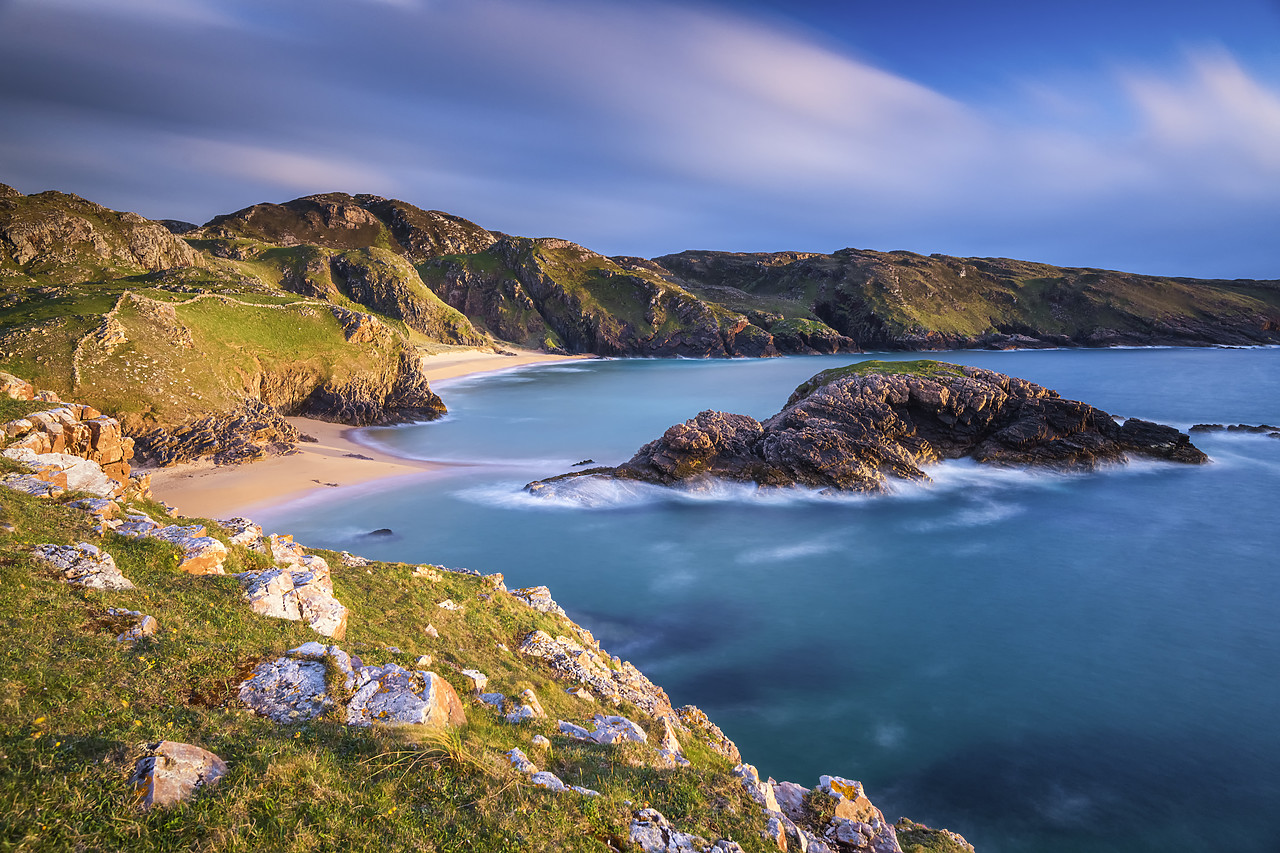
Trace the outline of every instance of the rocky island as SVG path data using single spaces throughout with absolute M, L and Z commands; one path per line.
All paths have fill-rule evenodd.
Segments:
M 854 492 L 883 492 L 890 480 L 928 480 L 923 466 L 947 459 L 970 458 L 982 463 L 1076 470 L 1125 461 L 1131 455 L 1196 464 L 1209 459 L 1177 429 L 1134 418 L 1122 421 L 1088 404 L 1064 399 L 1048 388 L 986 369 L 923 360 L 899 362 L 868 361 L 819 373 L 796 389 L 781 412 L 763 422 L 744 415 L 707 411 L 671 428 L 619 467 L 579 470 L 527 485 L 532 494 L 552 494 L 584 477 L 604 477 L 665 485 L 695 486 L 713 479 L 754 483 L 763 487 L 796 486 Z

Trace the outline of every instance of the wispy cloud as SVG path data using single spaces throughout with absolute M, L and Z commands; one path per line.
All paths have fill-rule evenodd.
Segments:
M 337 189 L 383 192 L 460 213 L 504 231 L 564 235 L 605 251 L 650 254 L 690 247 L 832 249 L 847 245 L 989 254 L 1028 254 L 1048 260 L 1207 273 L 1229 258 L 1221 273 L 1263 275 L 1276 259 L 1259 235 L 1280 226 L 1280 87 L 1219 48 L 1189 53 L 1179 68 L 1084 69 L 1068 87 L 1049 80 L 1012 81 L 1003 97 L 968 103 L 869 64 L 812 34 L 715 8 L 640 0 L 624 4 L 565 0 L 281 0 L 268 6 L 191 0 L 17 0 L 0 13 L 0 144 L 13 175 L 94 195 L 94 186 L 61 182 L 54 152 L 105 143 L 115 156 L 111 191 L 124 193 L 122 173 L 131 173 L 157 204 L 169 185 L 173 203 L 187 210 L 203 195 L 218 204 L 235 195 L 237 206 L 287 193 Z

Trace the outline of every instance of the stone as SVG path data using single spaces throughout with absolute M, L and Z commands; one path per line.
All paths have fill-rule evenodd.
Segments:
M 541 734 L 537 735 L 534 735 L 530 742 L 535 747 L 544 748 L 548 748 L 552 745 L 550 739 Z
M 478 696 L 483 693 L 488 681 L 488 677 L 480 671 L 473 669 L 462 669 L 461 674 L 472 682 L 472 694 Z
M 348 611 L 334 596 L 328 566 L 320 557 L 304 557 L 298 559 L 297 567 L 279 567 L 259 572 L 248 572 L 237 575 L 254 612 L 270 617 L 305 621 L 319 634 L 341 640 L 346 630 Z
M 133 624 L 116 637 L 116 641 L 122 643 L 132 643 L 145 637 L 154 636 L 159 630 L 159 623 L 154 617 L 142 613 L 121 608 L 108 608 L 109 615 L 118 619 L 125 619 Z
M 503 693 L 489 692 L 479 694 L 476 698 L 483 703 L 494 707 L 501 710 L 507 700 Z
M 627 742 L 647 743 L 647 735 L 639 725 L 625 717 L 596 714 L 593 718 L 594 729 L 588 736 L 591 740 L 604 745 Z
M 533 690 L 527 688 L 520 693 L 520 697 L 523 701 L 525 705 L 531 709 L 535 718 L 542 719 L 546 718 L 546 714 Z
M 772 786 L 776 801 L 783 814 L 794 821 L 803 821 L 807 818 L 804 799 L 810 790 L 795 783 L 783 781 Z
M 676 830 L 662 814 L 650 807 L 635 812 L 629 828 L 629 842 L 644 853 L 739 853 L 743 849 L 735 842 L 725 839 L 711 843 L 700 837 Z
M 150 755 L 138 760 L 130 780 L 144 810 L 172 805 L 188 798 L 198 789 L 212 787 L 228 772 L 227 764 L 215 754 L 194 745 L 169 741 L 162 741 L 149 746 Z
M 355 692 L 347 706 L 346 720 L 349 725 L 361 725 L 403 723 L 443 727 L 463 725 L 466 721 L 465 709 L 451 684 L 435 673 L 406 670 L 393 663 L 381 667 L 371 666 L 362 667 L 357 671 Z
M 296 658 L 287 655 L 258 665 L 249 679 L 242 683 L 238 691 L 239 699 L 254 711 L 279 723 L 289 723 L 307 721 L 317 718 L 334 706 L 334 700 L 329 694 L 326 678 L 326 666 L 322 659 Z
M 103 590 L 126 590 L 135 588 L 133 583 L 122 575 L 110 554 L 89 543 L 81 543 L 75 546 L 65 546 L 53 544 L 42 544 L 34 547 L 33 553 L 36 558 L 52 566 L 59 571 L 65 581 L 74 585 Z
M 423 630 L 426 635 L 434 639 L 438 639 L 439 635 L 438 631 L 432 624 L 428 624 Z
M 424 579 L 433 582 L 437 582 L 441 581 L 443 577 L 438 567 L 430 565 L 420 565 L 415 567 L 411 573 L 412 577 Z
M 596 700 L 594 696 L 590 691 L 583 687 L 567 689 L 565 692 L 585 701 L 591 702 L 595 702 Z
M 122 490 L 121 483 L 107 475 L 98 463 L 69 454 L 58 452 L 40 452 L 19 441 L 4 449 L 3 455 L 25 466 L 38 478 L 69 491 L 81 491 L 102 498 L 115 498 Z
M 690 762 L 685 757 L 669 715 L 665 715 L 659 718 L 660 733 L 657 751 L 665 763 L 677 766 L 689 766 Z
M 455 612 L 463 610 L 462 606 L 454 602 L 450 599 L 446 599 L 440 602 L 436 605 L 441 609 L 448 611 Z
M 817 789 L 836 800 L 835 816 L 849 820 L 866 822 L 870 818 L 876 816 L 883 817 L 867 798 L 860 782 L 837 776 L 824 775 L 820 777 Z
M 125 522 L 116 528 L 116 532 L 133 538 L 144 537 L 164 541 L 176 546 L 182 551 L 178 570 L 195 575 L 224 575 L 223 564 L 228 554 L 226 546 L 218 540 L 206 535 L 206 528 L 202 525 L 181 526 L 177 525 L 160 526 L 143 513 L 130 513 Z
M 687 705 L 676 710 L 677 719 L 686 729 L 698 733 L 713 750 L 736 764 L 742 761 L 740 752 L 732 740 L 727 737 L 719 727 L 712 723 L 705 713 L 695 706 Z
M 339 556 L 343 565 L 347 567 L 361 567 L 369 565 L 370 561 L 365 558 L 359 556 L 353 555 L 346 551 L 342 551 Z
M 513 748 L 505 754 L 510 761 L 514 769 L 521 773 L 530 774 L 537 772 L 537 766 L 518 748 Z
M 201 460 L 211 461 L 216 465 L 241 464 L 294 451 L 300 435 L 276 409 L 260 400 L 246 399 L 239 410 L 221 414 L 207 415 L 172 428 L 158 427 L 135 438 L 137 455 L 140 462 L 161 467 Z
M 541 630 L 532 631 L 524 637 L 518 650 L 521 655 L 540 659 L 557 675 L 585 686 L 596 696 L 614 702 L 629 702 L 647 714 L 654 717 L 673 713 L 669 699 L 664 691 L 645 677 L 631 663 L 611 660 L 588 630 L 569 621 L 568 627 L 577 639 L 560 636 L 553 638 Z
M 227 531 L 229 544 L 242 546 L 261 553 L 266 553 L 266 548 L 263 541 L 263 531 L 261 527 L 247 518 L 239 517 L 235 517 L 217 522 Z
M 433 661 L 432 656 L 423 654 L 417 657 L 414 662 L 415 666 L 419 668 L 430 667 Z
M 530 782 L 536 786 L 548 789 L 555 792 L 560 792 L 568 789 L 568 786 L 553 773 L 546 771 L 534 772 L 530 777 Z
M 511 594 L 536 611 L 562 616 L 566 616 L 565 611 L 552 599 L 548 586 L 539 586 L 512 590 Z
M 558 729 L 561 733 L 578 740 L 587 740 L 591 739 L 591 733 L 585 728 L 563 720 L 557 720 Z
M 781 813 L 782 809 L 775 795 L 774 786 L 770 781 L 761 781 L 757 769 L 752 765 L 744 763 L 734 768 L 734 775 L 738 776 L 742 785 L 752 799 L 756 801 L 765 811 Z
M 787 831 L 782 818 L 774 816 L 768 819 L 764 833 L 764 837 L 775 845 L 779 850 L 784 852 L 788 850 Z

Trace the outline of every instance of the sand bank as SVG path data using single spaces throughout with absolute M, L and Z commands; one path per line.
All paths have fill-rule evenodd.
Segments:
M 316 490 L 360 484 L 378 479 L 424 473 L 444 468 L 446 464 L 401 458 L 355 442 L 351 427 L 305 418 L 288 418 L 300 432 L 317 440 L 298 444 L 297 453 L 240 466 L 185 465 L 153 470 L 152 489 L 157 498 L 175 506 L 182 515 L 218 519 L 250 512 L 254 509 L 294 500 Z M 537 363 L 582 358 L 525 351 L 510 357 L 482 351 L 460 351 L 430 356 L 425 363 L 426 376 L 432 382 Z

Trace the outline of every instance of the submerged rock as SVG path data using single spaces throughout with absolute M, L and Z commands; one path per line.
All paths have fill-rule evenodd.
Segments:
M 928 361 L 891 363 L 869 362 L 819 373 L 797 389 L 783 410 L 763 423 L 744 415 L 708 411 L 672 427 L 623 465 L 565 474 L 526 486 L 532 494 L 554 494 L 580 477 L 604 477 L 669 485 L 695 485 L 716 479 L 770 486 L 802 486 L 840 491 L 883 492 L 889 479 L 929 480 L 923 467 L 941 460 L 966 457 L 989 464 L 1043 467 L 1058 470 L 1091 470 L 1102 464 L 1124 462 L 1133 455 L 1186 463 L 1205 463 L 1208 458 L 1177 429 L 1133 418 L 1120 423 L 1109 414 L 1084 403 L 1063 399 L 1051 389 L 989 370 Z

